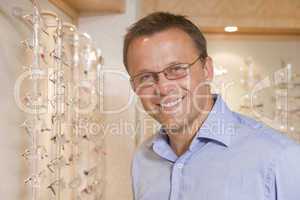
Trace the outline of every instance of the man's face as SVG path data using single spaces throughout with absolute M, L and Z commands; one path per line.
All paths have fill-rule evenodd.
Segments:
M 204 82 L 212 79 L 212 67 L 210 57 L 203 60 L 198 60 L 194 65 L 190 67 L 186 76 L 175 80 L 168 80 L 163 73 L 159 73 L 157 83 L 149 87 L 134 87 L 135 91 L 141 100 L 144 108 L 152 117 L 166 127 L 175 130 L 180 130 L 192 122 L 203 113 L 203 110 L 207 104 L 207 98 L 210 93 L 209 86 Z M 170 66 L 183 63 L 191 63 L 199 57 L 199 52 L 189 35 L 179 29 L 173 28 L 162 31 L 150 36 L 144 36 L 134 39 L 129 46 L 127 55 L 128 65 L 128 70 L 131 77 L 144 72 L 159 72 Z

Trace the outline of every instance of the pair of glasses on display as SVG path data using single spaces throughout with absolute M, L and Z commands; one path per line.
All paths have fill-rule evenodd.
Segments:
M 46 55 L 48 55 L 47 50 L 45 46 L 41 44 L 39 44 L 39 54 L 40 58 L 43 62 L 43 64 L 48 65 L 49 65 L 49 57 Z M 34 45 L 30 43 L 28 39 L 26 40 L 21 41 L 21 45 L 25 48 L 25 51 L 30 51 L 28 52 L 33 53 Z
M 56 46 L 58 45 L 58 40 L 64 38 L 62 38 L 64 33 L 71 32 L 76 30 L 75 26 L 71 24 L 61 22 L 61 20 L 57 15 L 57 14 L 50 11 L 43 11 L 36 16 L 35 16 L 31 14 L 27 15 L 24 15 L 22 18 L 28 26 L 32 27 L 32 28 L 36 25 L 37 25 L 40 32 L 45 34 L 48 37 L 52 36 L 53 41 Z M 71 66 L 72 63 L 70 57 L 68 60 L 66 51 L 64 48 L 63 44 L 60 44 L 60 46 L 51 51 L 47 51 L 45 47 L 39 43 L 38 47 L 40 51 L 40 55 L 45 64 L 49 64 L 50 57 L 57 61 L 59 61 L 66 66 Z M 22 44 L 28 49 L 34 50 L 34 45 L 32 44 L 27 40 L 23 41 L 22 40 Z M 61 48 L 62 55 L 58 55 L 56 51 L 57 48 Z M 59 30 L 63 32 L 61 34 Z
M 50 160 L 46 166 L 51 173 L 55 173 L 55 171 L 57 168 L 61 168 L 66 166 L 70 166 L 76 159 L 78 161 L 80 158 L 80 154 L 74 155 L 76 154 L 71 154 L 68 159 L 68 163 L 67 160 L 63 157 L 65 156 L 61 156 L 57 158 Z M 36 150 L 34 149 L 26 149 L 24 153 L 21 155 L 27 160 L 37 158 L 41 160 L 48 158 L 48 154 L 46 148 L 43 146 L 38 146 Z M 89 169 L 83 170 L 83 175 L 87 177 L 91 177 L 97 174 L 98 166 L 95 166 Z
M 28 135 L 32 136 L 33 132 L 36 131 L 40 132 L 41 133 L 46 133 L 52 131 L 52 128 L 49 128 L 46 123 L 44 119 L 37 119 L 39 120 L 31 119 L 26 119 L 21 125 L 21 127 L 25 129 L 25 130 Z
M 56 60 L 57 62 L 61 62 L 64 66 L 68 67 L 72 67 L 74 66 L 76 62 L 78 65 L 80 60 L 83 60 L 83 65 L 88 65 L 88 63 L 90 63 L 89 59 L 92 56 L 89 56 L 86 62 L 86 57 L 85 55 L 86 49 L 91 49 L 87 47 L 93 46 L 91 41 L 92 41 L 89 35 L 85 34 L 78 33 L 77 30 L 76 26 L 72 24 L 64 22 L 61 27 L 61 33 L 59 34 L 55 34 L 54 37 L 54 43 L 57 44 L 59 39 L 61 39 L 62 43 L 60 47 L 58 48 L 61 48 L 61 55 L 58 55 L 58 54 L 55 50 L 51 51 L 50 56 Z M 69 53 L 70 52 L 75 52 L 78 51 L 78 53 L 76 56 Z M 79 58 L 81 57 L 82 59 Z
M 51 124 L 54 125 L 57 123 L 60 123 L 65 120 L 65 114 L 63 113 L 55 113 L 51 115 Z
M 77 189 L 78 188 L 82 185 L 83 181 L 82 176 L 80 175 L 76 175 L 78 176 L 74 176 L 76 177 L 72 179 L 69 183 L 69 187 L 73 189 Z M 97 176 L 97 174 L 98 166 L 96 166 L 91 168 L 87 170 L 85 170 L 84 169 L 83 174 L 85 178 L 93 178 Z
M 69 141 L 64 134 L 56 134 L 50 138 L 50 142 L 51 141 L 55 144 L 59 144 L 61 148 L 61 150 L 65 150 L 65 145 L 69 143 L 70 143 L 70 139 Z
M 81 175 L 78 175 L 74 177 L 76 178 L 70 179 L 72 180 L 68 183 L 68 187 L 71 189 L 79 189 L 82 185 L 84 181 Z M 86 187 L 82 189 L 82 191 L 89 194 L 93 192 L 94 191 L 91 191 L 96 189 L 92 187 L 94 187 L 99 184 L 95 184 L 101 181 L 95 181 L 95 179 L 92 183 L 92 184 L 87 185 Z M 85 177 L 85 178 L 89 178 L 93 176 L 96 177 L 97 169 L 98 168 L 94 167 L 89 170 L 84 171 L 83 173 Z
M 101 164 L 104 160 L 105 156 L 107 156 L 107 152 L 105 150 L 104 146 L 100 144 L 101 145 L 95 144 L 87 144 L 89 145 L 89 149 L 84 150 L 87 152 L 88 152 L 89 157 L 87 158 L 91 161 L 96 162 Z M 77 153 L 73 152 L 69 157 L 69 159 L 68 159 L 71 164 L 75 163 L 75 164 L 79 162 L 83 163 L 86 161 L 87 157 L 82 156 L 84 152 L 80 151 L 83 147 L 80 145 L 83 143 L 76 141 L 76 143 L 73 143 L 73 147 L 75 148 L 76 147 L 78 148 L 80 152 Z M 87 169 L 85 174 L 92 174 Z
M 50 138 L 50 141 L 55 142 L 53 143 L 63 145 L 71 142 L 70 141 L 70 140 L 67 139 L 65 135 L 66 134 L 61 133 L 60 134 L 56 134 Z
M 70 68 L 72 66 L 72 62 L 70 58 L 68 58 L 66 51 L 62 45 L 61 49 L 62 47 L 62 54 L 60 57 L 57 53 L 55 49 L 51 51 L 47 50 L 47 49 L 43 44 L 39 44 L 38 46 L 40 59 L 41 59 L 46 66 L 44 67 L 50 67 L 51 59 L 52 59 L 55 61 L 63 62 L 61 63 Z M 27 51 L 30 53 L 33 53 L 34 49 L 34 48 L 33 44 L 30 43 L 28 39 L 21 41 L 21 44 L 25 49 Z
M 49 161 L 50 162 L 46 165 L 48 170 L 52 173 L 55 173 L 57 169 L 64 168 L 62 167 L 70 166 L 70 163 L 67 162 L 64 156 L 60 156 L 56 158 Z
M 100 151 L 102 147 L 103 148 L 102 144 L 104 140 L 104 136 L 103 135 L 99 133 L 95 134 L 88 133 L 88 132 L 79 128 L 76 128 L 74 125 L 74 130 L 77 131 L 78 135 L 74 135 L 72 138 L 72 141 L 74 145 L 77 145 L 84 141 L 88 142 L 92 142 L 97 148 L 95 148 L 95 151 Z
M 24 153 L 23 152 L 22 157 L 24 157 L 24 159 L 28 160 L 33 159 L 37 159 L 35 158 L 42 160 L 46 159 L 47 157 L 48 159 L 48 154 L 46 149 L 45 146 L 39 145 L 36 149 L 32 148 L 30 149 L 26 149 Z
M 21 127 L 25 129 L 25 130 L 28 135 L 32 135 L 32 131 L 33 132 L 35 128 L 35 124 L 34 119 L 26 119 L 21 125 Z
M 50 160 L 46 165 L 47 169 L 52 173 L 55 173 L 55 171 L 57 168 L 61 168 L 66 166 L 70 166 L 75 159 L 78 160 L 80 159 L 79 155 L 77 155 L 71 154 L 68 159 L 68 163 L 67 160 L 63 157 L 65 156 L 61 156 L 57 158 Z M 28 160 L 32 159 L 37 158 L 41 160 L 45 160 L 45 159 L 49 158 L 48 152 L 44 146 L 39 145 L 36 150 L 34 149 L 26 149 L 24 153 L 21 155 L 25 158 L 24 159 Z M 88 174 L 93 174 L 94 170 L 93 167 L 92 169 L 84 171 L 84 174 L 90 175 Z
M 28 95 L 27 93 L 23 99 L 23 101 L 26 107 L 32 109 L 39 109 L 41 112 L 42 108 L 43 110 L 47 108 L 47 101 L 45 101 L 43 95 L 40 93 L 36 94 L 32 94 L 28 93 Z
M 68 106 L 72 103 L 70 101 L 66 101 L 65 99 L 65 95 L 66 94 L 63 93 L 55 95 L 52 99 L 49 100 L 49 104 L 53 110 L 55 110 L 60 106 Z
M 242 102 L 240 106 L 240 109 L 250 110 L 253 109 L 261 109 L 265 106 L 264 105 L 261 101 L 259 97 L 255 96 L 254 97 L 250 97 L 246 96 L 245 98 L 242 98 Z
M 63 189 L 67 188 L 66 187 L 66 184 L 64 180 L 62 179 L 58 179 L 50 183 L 47 187 L 48 188 L 52 195 L 56 196 L 57 194 L 58 188 Z
M 67 54 L 65 49 L 62 47 L 64 46 L 60 47 L 64 50 L 62 50 L 62 55 L 57 55 L 59 54 L 55 51 L 57 50 L 52 50 L 49 55 L 50 55 L 50 57 L 54 59 L 57 62 L 61 62 L 64 66 L 68 67 L 72 67 L 72 61 L 69 57 L 68 59 L 68 54 Z
M 52 173 L 55 173 L 56 169 L 68 166 L 71 166 L 74 161 L 77 160 L 77 161 L 80 159 L 81 155 L 79 154 L 71 154 L 68 159 L 68 162 L 67 160 L 64 156 L 60 156 L 56 158 L 49 161 L 47 165 L 46 165 L 48 170 Z M 98 166 L 95 166 L 89 169 L 83 170 L 83 175 L 87 177 L 89 177 L 93 176 L 97 174 Z
M 95 195 L 101 191 L 100 188 L 101 190 L 101 185 L 103 181 L 97 179 L 95 180 L 90 184 L 87 184 L 86 187 L 83 188 L 80 192 L 81 197 L 87 197 L 91 195 Z
M 102 156 L 106 156 L 107 154 L 104 147 L 104 139 L 100 139 L 102 140 L 93 141 L 92 147 L 91 145 L 90 148 L 90 152 L 89 150 L 90 155 L 96 159 L 102 159 Z M 74 137 L 71 139 L 73 147 L 81 148 L 80 147 L 81 142 L 86 140 L 80 137 Z M 69 161 L 72 162 L 73 162 L 73 160 L 77 161 L 82 158 L 81 157 L 82 153 L 81 152 L 76 154 L 71 154 L 70 158 L 69 156 Z
M 62 92 L 55 95 L 64 95 L 64 92 L 66 88 L 65 83 L 64 76 L 65 72 L 63 71 L 55 71 L 49 74 L 49 80 L 54 86 L 58 87 L 58 90 Z
M 83 197 L 87 195 L 91 195 L 95 194 L 99 192 L 100 185 L 102 181 L 98 180 L 94 180 L 91 184 L 87 184 L 80 192 L 81 196 Z M 43 171 L 42 170 L 39 174 L 31 176 L 25 180 L 25 184 L 29 184 L 34 187 L 41 187 L 41 184 L 42 182 L 45 178 L 45 172 Z M 47 187 L 47 188 L 51 193 L 52 195 L 56 196 L 57 194 L 58 188 L 63 189 L 67 188 L 66 187 L 66 183 L 62 178 L 52 181 Z M 77 177 L 77 178 L 70 181 L 68 185 L 71 189 L 77 189 L 81 186 L 82 182 L 81 178 L 79 177 Z
M 40 56 L 46 65 L 50 62 L 45 58 L 48 58 L 49 54 L 45 46 L 41 44 L 42 39 L 43 41 L 43 36 L 44 36 L 48 37 L 45 39 L 49 40 L 50 35 L 54 35 L 48 30 L 52 28 L 57 28 L 59 19 L 58 20 L 58 16 L 54 13 L 49 11 L 45 11 L 39 12 L 39 11 L 32 14 L 22 15 L 22 20 L 31 28 L 33 29 L 34 33 L 34 35 L 31 42 L 30 43 L 28 39 L 21 42 L 25 48 L 34 51 L 38 48 Z
M 40 172 L 29 177 L 24 180 L 25 184 L 30 185 L 33 187 L 37 187 L 35 188 L 41 187 L 41 184 L 44 179 L 45 179 L 46 175 L 45 171 L 43 170 L 41 171 Z
M 83 189 L 80 189 L 79 194 L 76 199 L 81 200 L 83 200 L 91 196 L 96 196 L 98 197 L 93 199 L 102 199 L 100 198 L 103 194 L 104 189 L 103 185 L 103 181 L 96 179 L 91 184 L 87 184 Z M 82 184 L 82 180 L 80 176 L 77 176 L 77 177 L 71 180 L 69 184 L 69 187 L 72 189 L 78 189 L 80 188 Z

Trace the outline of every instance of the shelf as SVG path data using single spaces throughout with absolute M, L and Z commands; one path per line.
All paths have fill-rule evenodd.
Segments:
M 125 11 L 125 0 L 50 0 L 50 2 L 57 6 L 59 8 L 72 18 L 73 20 L 77 20 L 79 15 L 84 14 L 94 14 L 121 13 Z

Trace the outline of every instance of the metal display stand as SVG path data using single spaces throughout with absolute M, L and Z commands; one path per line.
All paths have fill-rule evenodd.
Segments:
M 33 10 L 31 14 L 24 15 L 20 18 L 32 29 L 32 42 L 30 39 L 22 41 L 23 46 L 32 53 L 30 59 L 32 63 L 27 66 L 24 73 L 28 74 L 28 86 L 24 92 L 23 102 L 27 118 L 22 126 L 28 134 L 29 142 L 28 147 L 22 155 L 27 160 L 30 173 L 25 182 L 30 190 L 30 199 L 35 200 L 45 199 L 62 200 L 68 199 L 85 200 L 89 199 L 98 200 L 103 199 L 104 188 L 105 184 L 104 175 L 105 154 L 104 147 L 104 134 L 99 131 L 89 128 L 99 123 L 97 109 L 97 105 L 99 97 L 98 91 L 100 74 L 102 63 L 101 51 L 95 48 L 89 35 L 80 33 L 74 25 L 65 22 L 55 13 L 41 10 L 37 1 L 31 1 L 33 5 Z

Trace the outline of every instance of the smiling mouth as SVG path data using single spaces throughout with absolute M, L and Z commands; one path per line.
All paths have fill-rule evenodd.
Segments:
M 172 101 L 167 102 L 163 103 L 160 103 L 160 106 L 164 109 L 169 109 L 174 107 L 181 103 L 184 98 L 185 97 L 180 97 L 182 98 L 178 98 Z

